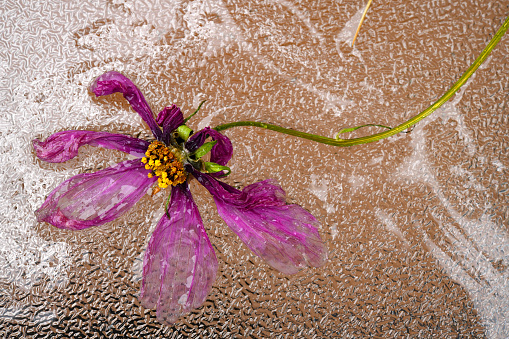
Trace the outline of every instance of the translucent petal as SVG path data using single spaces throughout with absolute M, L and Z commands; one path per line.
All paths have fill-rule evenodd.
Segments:
M 262 258 L 274 268 L 284 273 L 291 274 L 296 273 L 299 269 L 307 266 L 318 267 L 325 264 L 327 257 L 327 250 L 317 230 L 319 224 L 311 214 L 298 205 L 286 205 L 284 192 L 275 181 L 268 180 L 247 186 L 241 191 L 216 180 L 207 174 L 194 171 L 192 173 L 209 191 L 213 196 L 219 213 L 226 223 L 254 253 Z
M 114 134 L 105 132 L 83 131 L 70 130 L 56 133 L 49 137 L 43 142 L 37 139 L 33 140 L 33 146 L 38 157 L 43 160 L 49 162 L 64 162 L 75 157 L 78 153 L 80 147 L 87 144 L 89 145 L 102 147 L 110 149 L 114 149 L 137 156 L 142 157 L 147 149 L 150 143 L 146 141 L 132 137 L 119 134 Z
M 44 221 L 60 228 L 76 230 L 104 224 L 117 218 L 132 207 L 146 192 L 149 187 L 156 181 L 157 177 L 147 178 L 149 171 L 145 169 L 143 163 L 138 159 L 121 162 L 115 166 L 93 173 L 85 173 L 77 175 L 65 181 L 52 191 L 42 206 L 36 211 L 37 221 Z
M 165 213 L 159 222 L 150 239 L 144 258 L 143 277 L 140 298 L 143 306 L 147 308 L 157 308 L 156 314 L 159 321 L 170 324 L 176 321 L 180 316 L 189 312 L 193 309 L 201 306 L 206 299 L 215 280 L 218 266 L 216 256 L 207 236 L 199 213 L 186 183 L 173 187 L 169 209 L 170 220 Z
M 162 132 L 154 119 L 153 113 L 140 90 L 134 85 L 130 79 L 119 73 L 114 71 L 110 71 L 100 76 L 94 81 L 90 87 L 90 89 L 97 97 L 119 92 L 126 98 L 132 107 L 142 118 L 148 125 L 155 137 L 159 140 L 161 140 Z

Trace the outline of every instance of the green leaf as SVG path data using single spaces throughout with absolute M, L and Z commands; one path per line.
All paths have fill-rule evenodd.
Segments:
M 229 167 L 217 164 L 217 163 L 210 162 L 206 162 L 204 163 L 205 167 L 205 170 L 209 173 L 216 173 L 222 171 L 227 171 L 227 173 L 222 176 L 226 176 L 230 174 L 231 173 L 231 169 Z
M 192 129 L 185 125 L 182 125 L 177 128 L 177 132 L 180 137 L 185 141 L 187 141 L 189 137 L 192 132 Z
M 201 147 L 192 154 L 195 158 L 195 159 L 199 159 L 203 156 L 210 152 L 213 147 L 217 142 L 217 140 L 215 140 L 213 141 L 204 143 Z

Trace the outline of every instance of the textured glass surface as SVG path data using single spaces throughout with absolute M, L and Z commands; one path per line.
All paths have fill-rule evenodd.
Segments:
M 84 146 L 75 159 L 56 165 L 37 160 L 30 141 L 67 129 L 85 129 L 150 137 L 150 130 L 119 94 L 97 99 L 86 89 L 95 77 L 113 69 L 134 80 L 155 112 L 174 102 L 187 116 L 204 100 L 208 100 L 188 125 L 195 130 L 237 120 L 257 120 L 331 137 L 342 128 L 372 123 L 394 126 L 419 113 L 443 94 L 480 53 L 509 13 L 509 0 L 418 0 L 374 1 L 353 49 L 350 44 L 365 4 L 356 0 L 198 0 L 194 1 L 132 0 L 62 1 L 3 0 L 0 9 L 0 310 L 0 338 L 94 337 L 98 338 L 271 337 L 380 337 L 507 338 L 509 334 L 509 36 L 504 37 L 487 61 L 450 101 L 410 131 L 380 142 L 348 148 L 337 148 L 246 126 L 224 132 L 233 142 L 232 174 L 224 181 L 239 188 L 269 178 L 276 179 L 287 193 L 287 202 L 301 205 L 318 219 L 329 251 L 328 264 L 289 276 L 279 273 L 251 253 L 219 217 L 213 200 L 205 189 L 193 181 L 190 186 L 218 260 L 218 277 L 205 304 L 170 327 L 157 322 L 154 310 L 144 309 L 138 300 L 143 256 L 150 235 L 162 214 L 169 190 L 146 196 L 126 214 L 113 222 L 81 231 L 62 230 L 37 221 L 34 213 L 54 187 L 74 175 L 101 169 L 131 158 L 119 152 Z M 376 131 L 359 129 L 352 137 Z

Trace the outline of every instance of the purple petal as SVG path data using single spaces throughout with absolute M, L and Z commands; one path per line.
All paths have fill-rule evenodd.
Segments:
M 186 183 L 173 187 L 169 211 L 170 219 L 164 214 L 152 235 L 145 254 L 143 270 L 143 278 L 140 296 L 141 304 L 147 308 L 157 308 L 157 319 L 168 324 L 174 323 L 182 315 L 202 305 L 206 299 L 215 280 L 218 267 L 216 256 L 205 231 L 199 212 Z
M 210 136 L 213 140 L 217 140 L 217 142 L 214 146 L 211 151 L 211 156 L 210 161 L 216 163 L 220 165 L 226 165 L 231 158 L 233 151 L 233 147 L 231 142 L 229 138 L 218 132 L 214 130 L 209 127 L 207 127 L 191 136 L 187 142 L 185 146 L 191 153 L 195 151 L 204 144 L 205 140 Z
M 37 220 L 47 222 L 59 228 L 75 230 L 82 229 L 103 224 L 117 218 L 133 206 L 146 192 L 149 187 L 156 181 L 158 177 L 148 178 L 147 174 L 151 171 L 146 170 L 143 163 L 138 159 L 123 162 L 112 167 L 93 173 L 85 173 L 77 175 L 65 181 L 52 191 L 44 203 L 36 212 Z
M 37 139 L 33 140 L 33 146 L 38 157 L 43 160 L 49 162 L 64 162 L 75 157 L 78 153 L 79 148 L 84 145 L 98 146 L 110 149 L 114 149 L 137 156 L 142 157 L 147 149 L 150 143 L 146 141 L 132 137 L 119 134 L 114 134 L 105 132 L 81 131 L 70 130 L 56 133 L 49 137 L 43 142 Z
M 153 113 L 140 90 L 128 78 L 117 72 L 112 71 L 103 74 L 94 81 L 90 87 L 90 89 L 97 97 L 107 95 L 118 92 L 122 93 L 125 99 L 129 102 L 132 107 L 142 118 L 148 125 L 157 139 L 160 140 L 162 136 L 162 132 L 154 119 Z
M 156 121 L 159 125 L 163 127 L 163 135 L 162 140 L 167 144 L 169 143 L 169 139 L 170 133 L 177 129 L 180 125 L 184 124 L 184 118 L 180 108 L 173 104 L 171 107 L 165 107 L 158 115 Z
M 224 183 L 218 181 L 209 175 L 195 171 L 190 169 L 199 182 L 203 184 L 213 196 L 219 213 L 226 223 L 254 253 L 262 258 L 275 269 L 287 274 L 294 274 L 301 268 L 306 266 L 319 267 L 325 264 L 327 257 L 327 251 L 317 229 L 320 225 L 311 214 L 298 205 L 286 205 L 284 192 L 274 180 L 268 180 L 249 185 L 240 191 Z

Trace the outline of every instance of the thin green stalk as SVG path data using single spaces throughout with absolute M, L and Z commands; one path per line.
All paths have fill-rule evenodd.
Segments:
M 467 70 L 451 88 L 439 99 L 433 104 L 419 114 L 398 126 L 387 131 L 359 138 L 337 140 L 335 139 L 285 128 L 275 125 L 253 121 L 241 121 L 219 125 L 213 129 L 217 131 L 223 131 L 232 127 L 247 126 L 253 126 L 275 131 L 286 134 L 330 145 L 342 147 L 350 146 L 374 142 L 394 135 L 407 129 L 426 117 L 432 113 L 450 99 L 470 77 L 487 58 L 493 49 L 498 43 L 509 28 L 509 18 L 508 16 L 503 24 L 479 56 Z
M 201 101 L 197 109 L 190 115 L 186 118 L 184 120 L 184 124 L 196 114 L 197 114 L 200 109 L 202 106 L 206 101 L 207 100 L 202 100 L 204 101 Z

